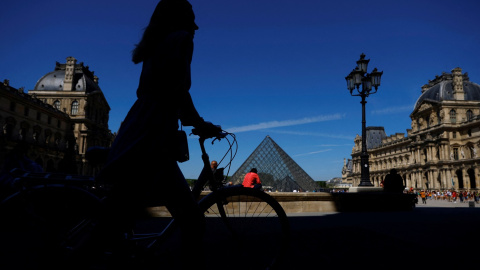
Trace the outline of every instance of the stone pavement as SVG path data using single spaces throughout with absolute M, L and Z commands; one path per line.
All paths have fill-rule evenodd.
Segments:
M 476 204 L 473 208 L 467 203 L 456 203 L 444 201 L 427 200 L 427 204 L 422 204 L 420 200 L 413 211 L 383 212 L 311 213 L 307 216 L 299 214 L 289 214 L 293 230 L 294 245 L 289 256 L 281 269 L 307 269 L 329 267 L 372 269 L 397 269 L 409 267 L 416 268 L 443 268 L 452 266 L 457 268 L 468 265 L 477 264 L 480 223 L 480 205 Z
M 413 211 L 336 212 L 288 213 L 292 229 L 292 246 L 277 270 L 318 269 L 397 269 L 429 267 L 458 267 L 464 263 L 470 264 L 475 261 L 479 253 L 476 246 L 480 238 L 480 205 L 470 208 L 467 203 L 458 203 L 428 200 L 426 204 L 421 204 L 421 199 Z M 220 265 L 210 265 L 209 270 L 218 269 L 236 269 L 236 260 L 246 260 L 250 258 L 236 258 L 233 253 L 230 257 L 218 258 Z M 252 245 L 252 267 L 247 270 L 256 269 L 253 257 L 262 255 L 262 244 Z
M 325 212 L 288 214 L 292 229 L 292 246 L 278 270 L 315 269 L 327 269 L 335 267 L 337 269 L 386 269 L 463 267 L 474 264 L 478 264 L 478 257 L 480 253 L 477 249 L 480 238 L 480 204 L 470 208 L 468 203 L 457 203 L 442 201 L 428 200 L 426 205 L 420 201 L 412 211 L 340 212 Z M 235 269 L 236 261 L 241 260 L 249 260 L 249 258 L 239 258 L 232 253 L 230 257 L 217 258 L 221 265 L 209 265 L 208 270 L 223 269 Z M 252 245 L 252 268 L 243 270 L 256 270 L 253 257 L 262 255 L 262 243 Z M 159 258 L 151 269 L 177 269 L 164 264 Z M 13 268 L 5 267 L 4 261 L 0 261 L 0 269 L 34 269 L 21 267 Z M 30 265 L 27 259 L 19 257 L 14 261 Z M 127 268 L 122 268 L 139 270 L 139 267 Z M 95 268 L 95 270 L 107 270 L 100 268 Z

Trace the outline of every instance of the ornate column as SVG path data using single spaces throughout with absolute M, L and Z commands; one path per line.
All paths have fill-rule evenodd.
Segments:
M 437 175 L 438 175 L 437 171 L 433 169 L 431 172 L 432 181 L 431 179 L 432 184 L 432 188 L 434 189 L 438 189 L 439 187 L 438 179 Z
M 447 179 L 446 174 L 446 170 L 442 168 L 440 170 L 441 183 L 441 187 L 442 189 L 446 189 L 447 185 L 445 184 L 447 183 L 446 180 Z
M 445 188 L 449 189 L 452 188 L 452 175 L 451 170 L 450 168 L 446 170 L 446 184 Z
M 478 164 L 475 161 L 474 166 L 474 173 L 475 181 L 475 185 L 477 189 L 480 188 L 480 187 L 479 183 L 480 184 Z

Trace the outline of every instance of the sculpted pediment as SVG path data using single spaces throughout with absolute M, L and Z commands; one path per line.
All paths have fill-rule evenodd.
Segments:
M 425 104 L 422 104 L 418 110 L 418 112 L 420 112 L 428 110 L 432 108 L 432 105 L 427 103 L 423 103 Z

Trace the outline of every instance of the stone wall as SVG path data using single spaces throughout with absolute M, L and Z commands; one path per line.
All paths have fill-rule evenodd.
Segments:
M 269 192 L 268 194 L 275 198 L 281 205 L 284 209 L 287 214 L 292 213 L 321 212 L 337 212 L 333 196 L 329 193 L 323 192 Z M 152 207 L 148 209 L 149 214 L 154 217 L 165 217 L 170 215 L 167 209 L 163 206 L 158 206 L 156 207 Z M 202 195 L 206 195 L 207 193 L 203 191 Z

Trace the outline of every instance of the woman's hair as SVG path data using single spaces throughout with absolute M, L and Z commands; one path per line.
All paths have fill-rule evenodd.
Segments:
M 145 29 L 141 40 L 135 47 L 132 53 L 132 61 L 137 64 L 143 61 L 151 55 L 156 46 L 155 45 L 166 37 L 169 33 L 180 30 L 189 30 L 189 28 L 194 22 L 194 16 L 191 4 L 186 0 L 161 0 L 157 5 L 153 13 L 149 23 Z

